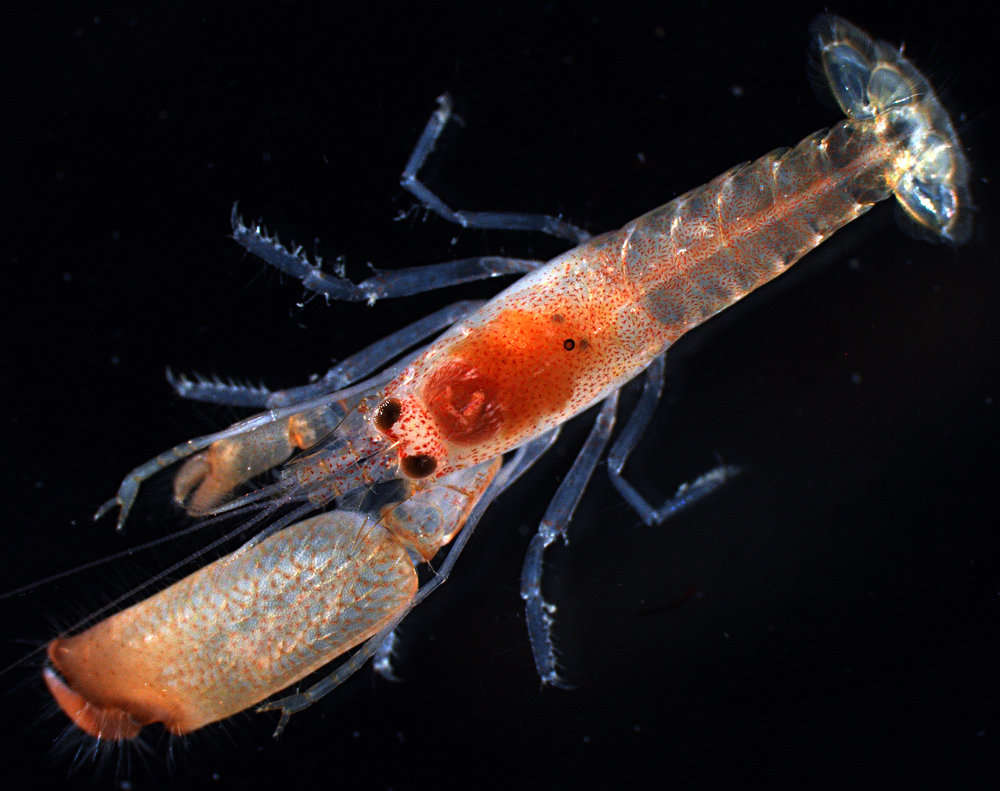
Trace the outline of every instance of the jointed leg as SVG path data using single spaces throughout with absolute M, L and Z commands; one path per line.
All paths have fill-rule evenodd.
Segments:
M 523 567 L 521 592 L 525 603 L 529 636 L 537 670 L 543 683 L 563 687 L 568 686 L 558 673 L 551 635 L 555 606 L 543 600 L 541 585 L 545 549 L 560 535 L 567 542 L 566 528 L 614 427 L 617 397 L 617 392 L 606 399 L 593 428 L 569 473 L 560 486 L 529 546 Z M 720 465 L 689 484 L 682 485 L 675 495 L 658 508 L 654 508 L 620 475 L 626 459 L 645 432 L 662 392 L 665 358 L 661 354 L 647 369 L 645 384 L 638 403 L 609 452 L 607 462 L 612 483 L 647 525 L 659 524 L 678 511 L 704 497 L 738 472 L 736 467 Z
M 566 531 L 581 497 L 603 452 L 614 426 L 619 392 L 615 392 L 606 398 L 590 433 L 571 469 L 560 485 L 543 518 L 535 535 L 529 545 L 523 566 L 521 584 L 521 595 L 525 602 L 527 629 L 537 671 L 542 683 L 565 688 L 569 686 L 558 674 L 555 652 L 551 637 L 551 630 L 555 606 L 544 600 L 541 587 L 545 549 L 559 536 L 568 544 Z
M 435 333 L 452 325 L 482 305 L 482 301 L 469 300 L 453 303 L 377 341 L 336 364 L 319 380 L 311 384 L 279 391 L 272 391 L 262 386 L 255 387 L 199 377 L 193 379 L 167 371 L 167 378 L 177 395 L 186 399 L 229 406 L 257 408 L 287 406 L 339 390 L 362 379 Z
M 275 236 L 268 235 L 258 223 L 248 228 L 233 206 L 232 219 L 233 239 L 252 254 L 278 270 L 299 280 L 306 289 L 322 295 L 331 300 L 374 303 L 381 298 L 403 297 L 473 281 L 495 277 L 530 272 L 542 265 L 542 261 L 491 256 L 476 257 L 437 264 L 384 271 L 377 271 L 375 275 L 359 283 L 355 283 L 339 274 L 323 272 L 320 262 L 313 264 L 299 245 L 290 250 Z
M 472 212 L 452 209 L 418 179 L 417 174 L 434 148 L 437 140 L 452 115 L 451 99 L 446 93 L 438 98 L 438 107 L 431 116 L 408 161 L 400 180 L 401 186 L 412 194 L 428 209 L 446 220 L 464 227 L 491 229 L 537 231 L 580 244 L 590 238 L 590 234 L 584 230 L 552 216 L 540 214 L 505 212 Z
M 650 364 L 646 371 L 646 380 L 638 403 L 608 454 L 608 469 L 612 484 L 647 526 L 660 524 L 677 512 L 705 497 L 739 472 L 739 468 L 729 465 L 719 465 L 705 473 L 690 483 L 682 484 L 674 495 L 657 508 L 652 506 L 622 475 L 622 470 L 629 455 L 645 432 L 659 401 L 663 387 L 665 363 L 665 355 L 661 355 Z
M 314 264 L 299 245 L 288 248 L 275 236 L 271 236 L 258 224 L 246 226 L 234 205 L 231 220 L 234 240 L 251 253 L 277 269 L 301 281 L 304 287 L 329 299 L 374 303 L 378 299 L 406 296 L 477 280 L 532 271 L 542 265 L 540 261 L 490 256 L 471 258 L 431 265 L 376 272 L 374 276 L 356 284 L 338 273 L 330 274 L 321 270 L 321 260 Z M 407 163 L 400 180 L 401 186 L 417 198 L 424 207 L 449 221 L 468 228 L 538 231 L 579 244 L 591 237 L 587 231 L 550 215 L 509 212 L 472 212 L 452 209 L 418 179 L 418 174 L 451 116 L 451 103 L 448 95 L 443 95 L 425 127 Z
M 262 385 L 258 386 L 237 384 L 231 380 L 225 381 L 218 378 L 208 378 L 195 374 L 191 377 L 184 374 L 175 373 L 168 368 L 166 374 L 167 381 L 177 395 L 187 400 L 237 407 L 259 408 L 265 406 L 273 391 Z
M 276 392 L 267 400 L 268 407 L 288 405 L 336 391 L 362 379 L 436 333 L 460 321 L 484 304 L 481 300 L 465 300 L 445 307 L 377 341 L 337 363 L 318 381 L 312 384 Z

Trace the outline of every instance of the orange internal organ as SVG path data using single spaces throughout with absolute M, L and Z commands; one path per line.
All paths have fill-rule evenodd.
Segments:
M 469 445 L 504 436 L 519 435 L 542 418 L 560 412 L 571 397 L 587 344 L 568 335 L 565 323 L 521 309 L 511 308 L 502 311 L 472 333 L 454 343 L 449 350 L 448 359 L 429 375 L 422 389 L 421 398 L 435 421 L 443 439 L 457 445 Z

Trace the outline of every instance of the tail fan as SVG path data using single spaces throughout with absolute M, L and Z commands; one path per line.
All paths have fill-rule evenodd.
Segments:
M 964 242 L 970 234 L 972 205 L 968 184 L 968 165 L 952 123 L 928 81 L 902 54 L 902 49 L 874 39 L 851 23 L 832 15 L 822 15 L 813 24 L 823 70 L 836 101 L 849 118 L 884 121 L 890 131 L 904 140 L 908 158 L 904 171 L 893 192 L 904 210 L 916 223 L 942 239 L 955 243 Z

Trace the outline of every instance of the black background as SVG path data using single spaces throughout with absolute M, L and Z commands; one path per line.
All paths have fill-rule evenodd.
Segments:
M 644 529 L 598 475 L 573 525 L 572 546 L 549 553 L 547 589 L 560 608 L 556 634 L 573 693 L 539 688 L 527 644 L 517 584 L 523 550 L 586 430 L 586 417 L 571 426 L 561 446 L 488 513 L 449 582 L 405 623 L 396 685 L 365 671 L 270 740 L 271 715 L 243 715 L 174 743 L 151 729 L 146 746 L 71 768 L 79 746 L 41 687 L 37 654 L 3 676 L 7 787 L 324 787 L 701 786 L 716 777 L 734 784 L 817 785 L 831 778 L 969 773 L 963 787 L 995 786 L 995 773 L 979 769 L 1000 747 L 997 685 L 1000 543 L 994 528 L 997 427 L 997 241 L 993 233 L 998 25 L 986 4 L 839 3 L 829 9 L 906 48 L 942 92 L 969 152 L 979 210 L 974 241 L 958 249 L 916 241 L 900 232 L 892 208 L 880 206 L 783 277 L 675 347 L 665 401 L 629 473 L 653 497 L 710 467 L 717 453 L 746 473 L 716 496 L 660 528 Z M 181 402 L 164 383 L 165 367 L 289 386 L 408 321 L 456 298 L 494 294 L 495 283 L 393 303 L 327 306 L 254 260 L 226 238 L 231 204 L 330 260 L 343 254 L 350 274 L 490 252 L 548 259 L 564 246 L 539 236 L 462 230 L 415 212 L 397 177 L 439 93 L 449 90 L 466 125 L 447 134 L 425 178 L 456 207 L 552 212 L 597 231 L 615 227 L 726 169 L 838 120 L 809 87 L 807 26 L 824 5 L 713 7 L 663 3 L 638 11 L 625 4 L 486 5 L 473 11 L 418 4 L 387 7 L 179 3 L 147 7 L 76 4 L 12 20 L 6 83 L 4 255 L 4 585 L 10 588 L 168 533 L 184 522 L 166 503 L 168 483 L 154 482 L 124 537 L 88 517 L 130 467 L 162 449 L 235 420 L 237 412 Z M 1 602 L 5 660 L 11 661 L 205 541 L 201 539 L 121 561 Z

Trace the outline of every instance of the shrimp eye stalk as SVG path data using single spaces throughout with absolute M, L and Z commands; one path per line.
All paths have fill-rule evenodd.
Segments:
M 426 477 L 432 474 L 437 468 L 437 461 L 432 456 L 425 454 L 419 454 L 417 455 L 406 456 L 401 459 L 400 465 L 402 470 L 408 477 L 417 479 Z
M 382 432 L 386 432 L 396 423 L 400 416 L 402 411 L 402 407 L 400 401 L 394 398 L 387 398 L 376 409 L 373 416 L 373 422 L 376 428 Z

